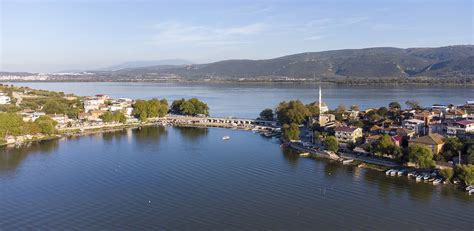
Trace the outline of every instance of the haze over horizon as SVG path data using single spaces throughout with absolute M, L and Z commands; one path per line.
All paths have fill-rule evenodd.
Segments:
M 436 47 L 440 46 L 473 44 L 474 32 L 474 11 L 472 1 L 460 0 L 454 2 L 438 1 L 354 1 L 296 1 L 265 2 L 261 1 L 227 2 L 209 1 L 182 1 L 178 3 L 146 1 L 133 2 L 117 1 L 45 1 L 25 0 L 19 1 L 8 0 L 0 2 L 1 21 L 0 52 L 0 71 L 50 72 L 74 69 L 92 69 L 110 66 L 125 62 L 142 60 L 185 59 L 199 64 L 227 59 L 264 59 L 304 52 L 354 48 L 379 47 Z

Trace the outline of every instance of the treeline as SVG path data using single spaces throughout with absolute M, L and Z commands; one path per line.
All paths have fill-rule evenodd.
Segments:
M 172 103 L 170 108 L 166 99 L 136 100 L 133 106 L 133 115 L 137 118 L 143 121 L 149 118 L 160 117 L 166 116 L 169 112 L 180 115 L 186 115 L 191 116 L 202 115 L 209 116 L 209 108 L 207 104 L 201 101 L 196 98 L 192 98 L 188 100 L 184 99 L 174 100 Z
M 192 98 L 186 101 L 183 97 L 183 99 L 173 101 L 171 107 L 171 111 L 176 114 L 183 115 L 191 115 L 189 116 L 203 115 L 208 116 L 209 114 L 209 108 L 207 104 L 201 101 L 196 98 Z
M 52 119 L 48 116 L 42 116 L 37 119 L 33 122 L 24 122 L 22 116 L 14 113 L 0 113 L 0 137 L 2 140 L 5 136 L 10 135 L 14 136 L 42 134 L 49 135 L 55 134 L 57 132 L 55 128 L 57 122 Z

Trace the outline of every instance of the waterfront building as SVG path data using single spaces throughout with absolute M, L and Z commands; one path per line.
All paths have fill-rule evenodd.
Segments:
M 362 130 L 362 129 L 357 127 L 343 126 L 338 126 L 334 128 L 335 134 L 336 139 L 340 142 L 343 143 L 349 143 L 347 142 L 357 143 L 358 140 L 363 137 Z
M 441 151 L 444 144 L 444 137 L 441 135 L 435 133 L 433 134 L 432 134 L 409 140 L 409 146 L 415 145 L 419 145 L 427 147 L 431 150 L 433 154 L 437 154 Z

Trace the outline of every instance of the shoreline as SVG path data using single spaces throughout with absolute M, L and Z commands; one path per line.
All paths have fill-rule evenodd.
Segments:
M 318 84 L 331 85 L 354 86 L 457 86 L 474 86 L 474 82 L 464 82 L 460 83 L 456 82 L 449 83 L 436 81 L 435 79 L 431 80 L 427 80 L 418 82 L 413 80 L 409 80 L 406 82 L 389 82 L 390 79 L 372 79 L 368 78 L 363 80 L 336 81 L 306 80 L 291 80 L 287 81 L 271 80 L 266 81 L 262 80 L 248 80 L 244 81 L 234 80 L 215 80 L 211 81 L 201 80 L 79 80 L 24 80 L 2 80 L 0 83 L 52 83 L 80 83 L 84 82 L 93 83 L 176 83 L 191 84 L 195 83 L 206 84 L 241 84 L 245 85 L 258 84 Z

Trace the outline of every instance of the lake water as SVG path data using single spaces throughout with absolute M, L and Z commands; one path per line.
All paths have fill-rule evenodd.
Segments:
M 152 229 L 175 230 L 348 230 L 472 230 L 474 226 L 474 198 L 451 186 L 417 183 L 404 177 L 388 177 L 382 172 L 345 166 L 326 161 L 301 158 L 293 153 L 280 149 L 277 141 L 246 131 L 219 129 L 151 127 L 138 130 L 127 130 L 56 141 L 48 141 L 18 150 L 5 149 L 0 152 L 0 230 L 32 229 L 37 230 L 133 230 Z M 220 139 L 226 134 L 232 138 L 226 141 Z
M 318 85 L 314 84 L 243 84 L 229 83 L 213 84 L 191 83 L 92 83 L 88 82 L 82 83 L 48 83 L 38 82 L 36 83 L 11 83 L 16 85 L 48 90 L 59 91 L 85 96 L 99 94 L 107 94 L 114 98 L 125 97 L 136 99 L 161 98 L 166 98 L 171 101 L 176 99 L 196 97 L 209 104 L 212 116 L 232 116 L 244 118 L 256 118 L 261 110 L 265 108 L 274 108 L 280 101 L 298 99 L 308 104 L 318 100 Z M 430 106 L 434 104 L 463 104 L 468 100 L 474 100 L 474 91 L 471 87 L 451 86 L 356 86 L 322 85 L 323 101 L 327 103 L 333 110 L 340 104 L 348 106 L 356 104 L 362 108 L 386 106 L 393 101 L 399 101 L 403 107 L 406 100 L 415 100 L 424 106 Z
M 21 149 L 0 149 L 0 230 L 32 229 L 37 230 L 134 230 L 149 229 L 182 230 L 355 230 L 474 230 L 474 197 L 452 186 L 417 183 L 404 177 L 388 177 L 382 172 L 340 165 L 326 161 L 301 158 L 290 151 L 280 149 L 278 142 L 247 131 L 215 129 L 149 127 L 138 130 L 129 130 L 37 143 Z M 18 83 L 14 84 L 83 95 L 108 94 L 114 97 L 149 98 L 157 97 L 171 99 L 197 97 L 209 103 L 212 115 L 255 118 L 263 107 L 272 107 L 282 100 L 301 99 L 308 104 L 317 98 L 317 85 L 264 84 L 260 85 L 212 84 L 140 83 Z M 323 99 L 333 108 L 342 102 L 346 105 L 359 104 L 362 108 L 385 105 L 392 101 L 417 100 L 424 105 L 436 103 L 450 103 L 459 104 L 474 98 L 473 89 L 461 87 L 379 87 L 323 86 Z M 231 140 L 222 141 L 224 135 L 229 135 Z

